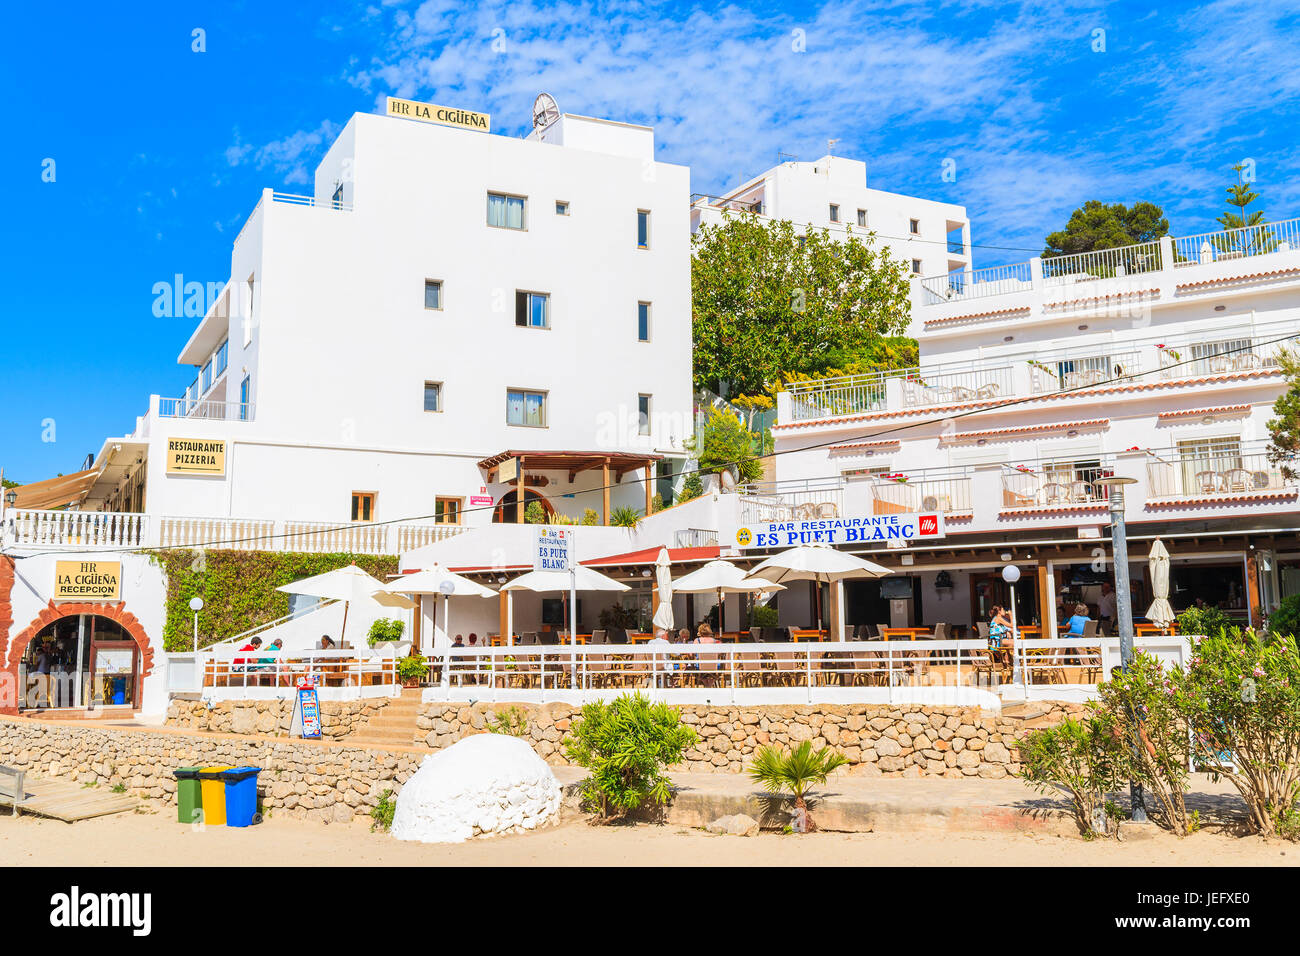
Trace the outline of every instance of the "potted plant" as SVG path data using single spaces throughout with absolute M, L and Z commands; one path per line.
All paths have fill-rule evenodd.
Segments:
M 377 644 L 385 642 L 395 642 L 401 640 L 405 626 L 402 620 L 387 618 L 380 618 L 373 622 L 368 633 L 368 643 L 372 648 Z
M 397 662 L 397 669 L 398 677 L 402 687 L 407 688 L 418 688 L 420 684 L 428 674 L 429 668 L 427 661 L 423 656 L 417 655 L 399 658 Z

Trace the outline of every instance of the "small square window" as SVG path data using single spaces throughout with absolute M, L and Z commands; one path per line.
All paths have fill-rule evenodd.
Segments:
M 857 209 L 857 223 L 859 227 L 867 227 L 867 211 L 864 209 Z
M 643 210 L 638 210 L 637 217 L 637 244 L 638 248 L 645 249 L 649 247 L 650 217 L 650 212 Z
M 549 294 L 533 292 L 516 291 L 516 326 L 534 328 L 549 328 Z
M 638 305 L 638 342 L 650 342 L 650 324 L 651 304 L 647 302 L 640 302 Z
M 650 423 L 651 396 L 646 394 L 642 394 L 638 396 L 638 434 L 647 436 L 651 434 Z
M 829 220 L 834 223 L 840 221 L 840 207 L 836 204 L 830 204 L 829 209 Z
M 435 523 L 442 524 L 460 524 L 462 498 L 437 497 L 435 504 Z
M 922 260 L 918 259 L 912 259 L 912 272 L 919 275 L 922 271 Z
M 556 215 L 569 216 L 569 203 L 566 201 L 556 201 L 555 206 Z
M 442 408 L 441 393 L 442 383 L 432 382 L 424 382 L 424 411 L 429 412 L 441 412 Z
M 426 280 L 425 284 L 424 305 L 425 309 L 438 310 L 442 310 L 442 282 L 437 280 Z
M 910 230 L 911 234 L 920 234 L 920 221 L 917 219 L 910 219 Z
M 351 521 L 370 522 L 374 520 L 376 493 L 353 492 L 351 498 Z

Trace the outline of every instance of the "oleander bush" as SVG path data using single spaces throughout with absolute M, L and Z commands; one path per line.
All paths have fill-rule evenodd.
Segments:
M 1030 731 L 1018 744 L 1022 768 L 1020 776 L 1039 792 L 1052 794 L 1064 789 L 1069 797 L 1077 825 L 1087 840 L 1108 831 L 1107 794 L 1118 789 L 1121 775 L 1127 764 L 1120 736 L 1107 713 L 1091 713 L 1082 719 L 1068 718 L 1056 726 Z

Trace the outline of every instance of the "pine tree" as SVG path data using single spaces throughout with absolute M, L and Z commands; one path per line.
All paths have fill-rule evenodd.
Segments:
M 1269 229 L 1262 228 L 1265 221 L 1263 210 L 1247 211 L 1249 207 L 1260 195 L 1252 190 L 1250 181 L 1242 177 L 1246 167 L 1243 162 L 1232 167 L 1237 176 L 1237 182 L 1227 187 L 1227 204 L 1237 210 L 1223 213 L 1216 221 L 1226 230 L 1246 230 L 1233 235 L 1217 238 L 1214 242 L 1220 253 L 1239 253 L 1245 256 L 1251 256 L 1273 251 L 1279 245 Z

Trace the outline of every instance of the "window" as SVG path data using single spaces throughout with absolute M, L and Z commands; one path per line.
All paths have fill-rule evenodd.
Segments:
M 436 310 L 442 310 L 442 282 L 438 280 L 425 280 L 424 303 L 425 309 Z
M 546 427 L 546 393 L 519 389 L 508 389 L 507 394 L 507 424 L 536 427 Z
M 516 326 L 535 328 L 549 328 L 549 294 L 520 291 L 516 291 Z
M 214 380 L 226 371 L 228 364 L 228 341 L 222 343 L 215 353 L 215 357 L 213 375 Z
M 637 246 L 644 249 L 649 247 L 650 217 L 650 212 L 643 210 L 638 210 L 637 217 Z
M 337 186 L 332 195 L 332 202 L 335 208 L 341 207 L 343 203 L 343 184 L 341 183 L 337 185 Z
M 212 383 L 212 361 L 210 360 L 202 367 L 201 380 L 201 386 L 199 390 L 200 396 L 205 395 L 210 388 Z
M 374 520 L 374 510 L 376 494 L 368 492 L 352 492 L 351 520 L 369 522 Z
M 853 481 L 874 480 L 891 473 L 889 465 L 873 467 L 850 469 L 846 469 L 842 471 L 842 476 L 845 481 Z
M 460 518 L 462 498 L 455 498 L 437 497 L 435 504 L 435 523 L 444 524 L 460 524 Z
M 569 216 L 569 203 L 566 201 L 559 201 L 557 200 L 555 204 L 555 210 L 557 215 L 565 216 Z
M 245 375 L 241 381 L 240 390 L 240 399 L 239 420 L 244 421 L 249 420 L 249 411 L 251 388 L 251 381 L 250 376 Z
M 857 209 L 857 223 L 859 227 L 867 227 L 867 211 L 864 209 Z
M 910 233 L 916 235 L 920 233 L 920 223 L 918 219 L 910 219 Z
M 829 209 L 829 220 L 834 223 L 840 221 L 839 213 L 840 209 L 839 205 L 835 204 L 830 204 Z
M 651 396 L 646 394 L 641 394 L 638 398 L 638 435 L 651 435 L 650 422 Z
M 432 382 L 425 381 L 424 386 L 424 411 L 429 412 L 442 412 L 441 391 L 442 383 Z
M 919 275 L 922 271 L 922 260 L 914 258 L 912 261 L 912 272 Z
M 488 200 L 487 225 L 496 227 L 522 230 L 526 228 L 526 199 L 522 197 L 511 196 L 503 194 L 489 193 Z
M 638 341 L 643 342 L 650 342 L 650 316 L 651 304 L 647 302 L 638 302 Z
M 243 318 L 244 346 L 250 345 L 252 338 L 254 307 L 255 273 L 246 280 L 246 302 L 247 306 Z

